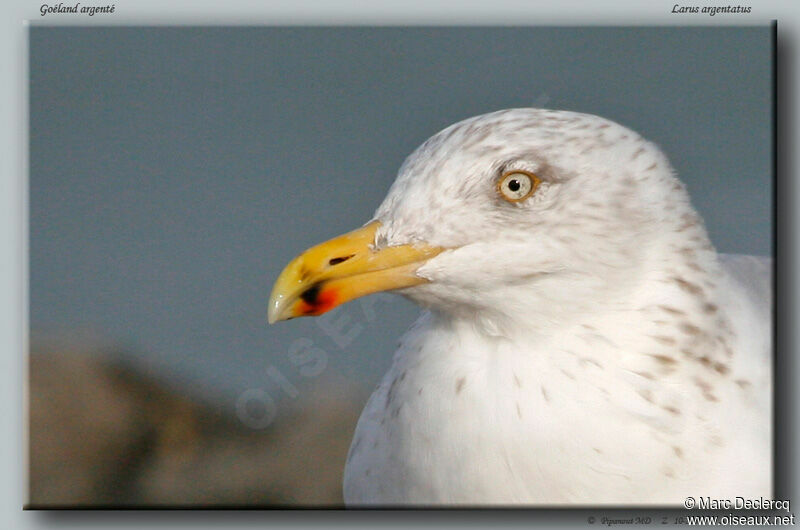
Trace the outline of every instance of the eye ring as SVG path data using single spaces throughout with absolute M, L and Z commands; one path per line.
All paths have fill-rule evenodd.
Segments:
M 503 199 L 509 202 L 514 203 L 520 202 L 531 196 L 536 190 L 541 183 L 541 179 L 531 172 L 520 170 L 511 170 L 502 174 L 497 183 L 497 190 Z

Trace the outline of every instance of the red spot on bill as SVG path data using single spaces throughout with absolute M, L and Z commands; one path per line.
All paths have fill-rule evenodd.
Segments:
M 337 306 L 338 294 L 336 290 L 331 288 L 325 289 L 323 288 L 318 291 L 313 299 L 308 301 L 301 299 L 299 302 L 299 309 L 301 314 L 309 316 L 314 316 L 323 314 Z

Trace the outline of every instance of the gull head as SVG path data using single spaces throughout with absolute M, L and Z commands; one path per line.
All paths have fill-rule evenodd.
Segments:
M 534 109 L 511 109 L 471 118 L 448 127 L 423 143 L 403 164 L 395 181 L 373 219 L 361 228 L 318 245 L 296 257 L 283 271 L 274 285 L 269 308 L 269 322 L 301 316 L 320 314 L 358 296 L 393 289 L 426 307 L 445 314 L 478 315 L 485 320 L 512 320 L 540 313 L 554 320 L 562 307 L 565 314 L 581 307 L 619 298 L 625 290 L 633 289 L 662 247 L 672 244 L 681 223 L 696 218 L 686 193 L 661 151 L 636 133 L 604 118 L 580 113 Z

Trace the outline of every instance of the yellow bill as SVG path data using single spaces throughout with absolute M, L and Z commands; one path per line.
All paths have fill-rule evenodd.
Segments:
M 420 245 L 404 245 L 387 247 L 377 250 L 373 248 L 376 232 L 381 225 L 376 220 L 359 229 L 337 237 L 309 249 L 291 261 L 281 273 L 275 283 L 269 300 L 268 317 L 269 323 L 301 316 L 313 316 L 322 314 L 342 304 L 359 297 L 378 292 L 403 288 L 425 283 L 425 279 L 418 277 L 414 274 L 424 261 L 442 252 L 443 248 Z

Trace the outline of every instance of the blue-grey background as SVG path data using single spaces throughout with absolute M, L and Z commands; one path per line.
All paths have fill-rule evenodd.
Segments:
M 300 319 L 267 327 L 266 302 L 274 278 L 292 257 L 307 247 L 366 222 L 384 196 L 405 156 L 430 135 L 462 118 L 508 107 L 541 106 L 599 114 L 631 127 L 662 146 L 689 190 L 719 251 L 772 254 L 771 53 L 769 27 L 692 28 L 124 28 L 32 27 L 29 34 L 30 116 L 29 244 L 31 336 L 66 341 L 93 334 L 118 343 L 152 371 L 187 392 L 213 396 L 232 412 L 241 393 L 262 388 L 277 400 L 316 384 L 291 362 L 290 345 L 304 337 L 327 354 L 326 374 L 337 374 L 364 389 L 372 388 L 388 364 L 397 338 L 417 314 L 414 306 L 398 297 L 376 297 L 340 308 L 324 319 Z

